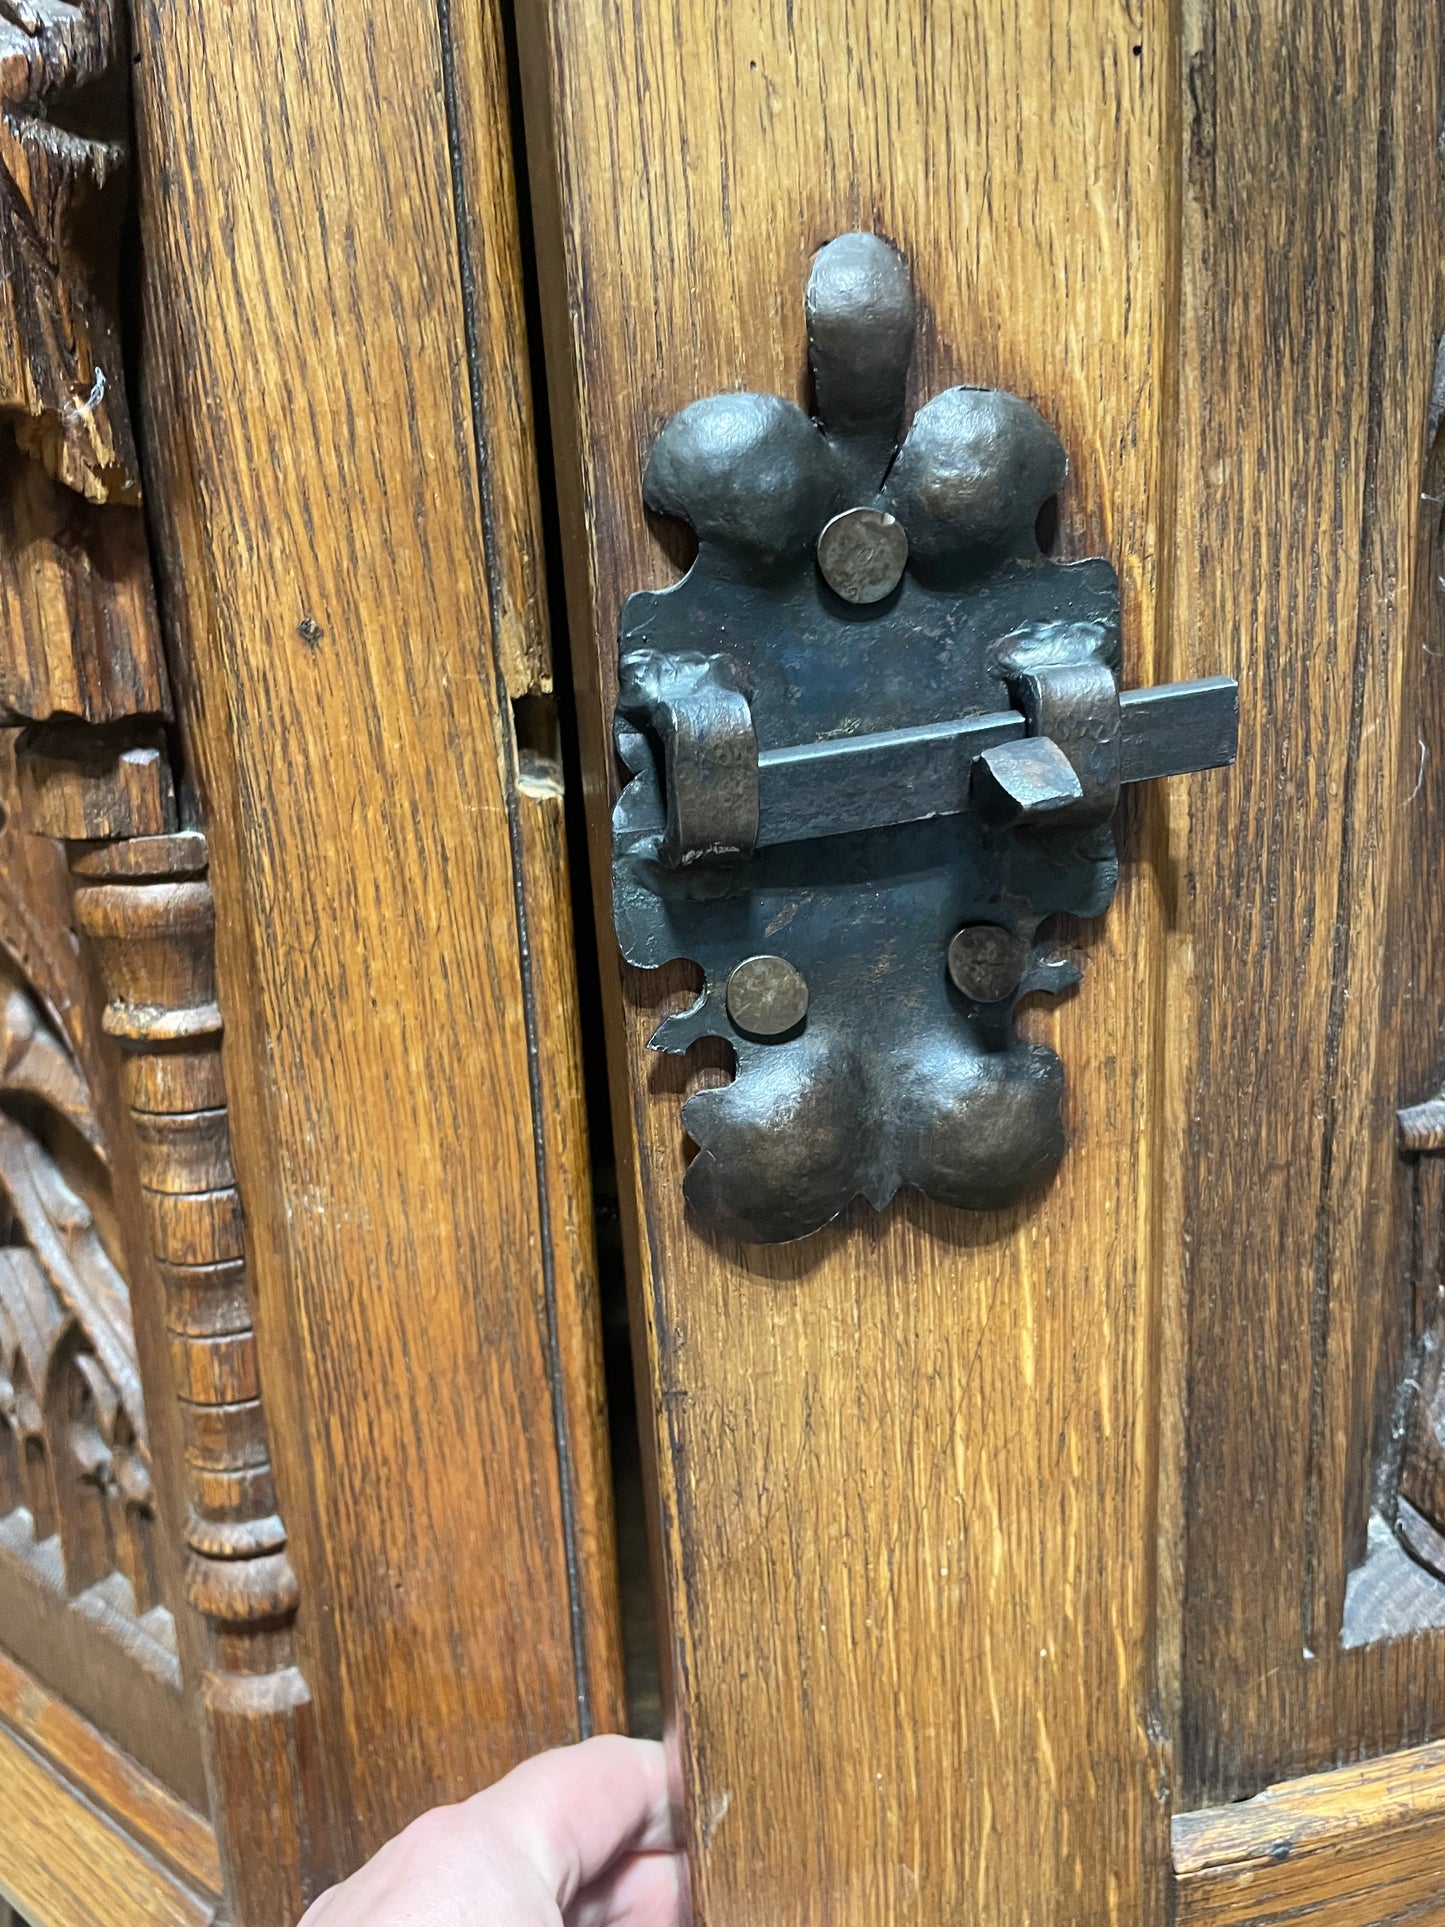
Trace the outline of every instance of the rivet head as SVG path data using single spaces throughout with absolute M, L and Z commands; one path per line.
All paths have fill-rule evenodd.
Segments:
M 993 924 L 981 923 L 963 927 L 955 934 L 948 947 L 947 960 L 949 976 L 958 990 L 973 1001 L 986 1004 L 1000 1002 L 1013 994 L 1019 986 L 1028 954 L 1028 944 L 1009 929 Z
M 818 568 L 831 589 L 844 600 L 855 605 L 867 605 L 883 600 L 898 586 L 908 559 L 908 537 L 901 523 L 886 511 L 857 507 L 836 515 L 824 526 L 817 543 Z
M 761 954 L 746 959 L 735 967 L 727 980 L 726 995 L 728 1014 L 735 1027 L 746 1035 L 763 1038 L 778 1037 L 796 1028 L 807 1014 L 809 995 L 806 979 L 791 963 L 777 955 Z

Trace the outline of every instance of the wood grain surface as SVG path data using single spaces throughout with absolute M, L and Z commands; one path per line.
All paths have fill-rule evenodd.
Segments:
M 607 910 L 609 722 L 622 598 L 673 577 L 671 537 L 647 526 L 638 485 L 650 442 L 671 411 L 712 390 L 748 386 L 805 397 L 802 291 L 813 250 L 858 225 L 886 234 L 908 257 L 925 315 L 911 383 L 915 401 L 959 380 L 1016 389 L 1056 426 L 1074 463 L 1062 513 L 1065 552 L 1112 554 L 1123 574 L 1129 680 L 1150 680 L 1158 663 L 1173 431 L 1169 391 L 1178 79 L 1164 6 L 985 4 L 949 10 L 743 0 L 727 8 L 550 0 L 519 18 L 571 611 L 610 1015 L 616 1134 L 623 1166 L 667 1616 L 676 1754 L 687 1793 L 695 1904 L 702 1923 L 1085 1922 L 1164 1917 L 1168 1861 L 1153 1696 L 1155 1434 L 1163 893 L 1151 803 L 1127 817 L 1119 902 L 1086 937 L 1089 969 L 1078 997 L 1032 1020 L 1068 1065 L 1070 1155 L 1045 1201 L 996 1217 L 959 1217 L 908 1199 L 877 1219 L 866 1208 L 797 1248 L 745 1249 L 704 1238 L 680 1209 L 685 1148 L 676 1113 L 687 1073 L 645 1052 L 645 1035 L 685 991 L 681 976 L 620 978 Z M 1204 646 L 1189 671 L 1219 666 Z
M 215 1918 L 220 1883 L 215 1841 L 205 1821 L 30 1676 L 0 1656 L 0 1894 L 14 1903 L 27 1927 L 78 1927 L 78 1923 L 105 1922 L 110 1927 L 199 1927 Z
M 177 1879 L 122 1831 L 76 1795 L 47 1763 L 15 1736 L 0 1727 L 0 1829 L 5 1841 L 5 1859 L 0 1868 L 0 1890 L 15 1901 L 29 1927 L 72 1927 L 79 1922 L 105 1922 L 108 1927 L 202 1927 L 216 1917 L 215 1897 L 199 1893 Z
M 1445 955 L 1417 893 L 1438 855 L 1436 586 L 1421 499 L 1432 354 L 1441 325 L 1438 11 L 1426 0 L 1341 14 L 1324 0 L 973 0 L 961 7 L 539 0 L 518 21 L 627 1230 L 674 1725 L 701 1923 L 1162 1920 L 1170 1903 L 1166 1813 L 1439 1730 L 1442 1636 L 1338 1645 L 1347 1573 L 1363 1554 L 1381 1420 L 1410 1329 L 1409 1188 L 1394 1159 L 1392 1109 L 1433 1089 Z M 489 6 L 350 18 L 313 0 L 269 0 L 239 24 L 206 0 L 138 10 L 150 295 L 153 496 L 186 722 L 213 826 L 239 1164 L 254 1206 L 259 1336 L 304 1601 L 300 1631 L 326 1731 L 341 1860 L 357 1857 L 412 1811 L 615 1709 L 616 1649 L 565 883 L 499 25 Z M 1111 555 L 1123 578 L 1128 681 L 1235 671 L 1245 685 L 1240 767 L 1129 804 L 1119 902 L 1089 931 L 1080 993 L 1029 1021 L 1065 1057 L 1072 1152 L 1044 1201 L 966 1220 L 911 1200 L 773 1253 L 708 1241 L 681 1214 L 680 1096 L 704 1071 L 649 1057 L 643 1040 L 686 981 L 618 973 L 606 900 L 610 712 L 622 598 L 673 578 L 680 545 L 641 513 L 640 470 L 661 422 L 697 394 L 749 385 L 806 399 L 801 294 L 813 250 L 853 225 L 884 232 L 908 257 L 924 307 L 912 397 L 961 381 L 1008 386 L 1038 404 L 1071 453 L 1060 550 Z M 1384 1797 L 1382 1833 L 1304 1829 L 1297 1853 L 1348 1922 L 1435 1904 L 1417 1859 L 1435 1835 Z M 1318 1900 L 1287 1864 L 1249 1898 L 1207 1822 L 1177 1897 L 1201 1921 Z
M 203 1892 L 220 1894 L 220 1869 L 214 1833 L 205 1819 L 25 1671 L 0 1654 L 0 1725 L 46 1760 L 149 1851 L 164 1862 L 178 1878 Z
M 5 1860 L 0 1869 L 0 1890 L 14 1898 L 28 1927 L 71 1927 L 78 1922 L 105 1922 L 108 1927 L 201 1927 L 215 1919 L 215 1898 L 200 1894 L 175 1878 L 128 1836 L 75 1795 L 41 1757 L 4 1729 L 0 1729 L 0 1828 L 5 1840 Z
M 1182 15 L 1186 99 L 1177 482 L 1176 667 L 1201 657 L 1242 679 L 1241 759 L 1227 780 L 1180 790 L 1174 817 L 1179 941 L 1170 996 L 1166 1302 L 1187 1320 L 1182 1354 L 1166 1348 L 1165 1400 L 1181 1378 L 1187 1407 L 1177 1583 L 1181 1602 L 1180 1805 L 1238 1798 L 1289 1775 L 1432 1736 L 1445 1718 L 1445 1641 L 1438 1635 L 1339 1650 L 1346 1576 L 1363 1556 L 1380 1412 L 1388 1413 L 1410 1320 L 1410 1183 L 1395 1148 L 1394 1108 L 1435 1090 L 1445 968 L 1432 887 L 1444 798 L 1438 573 L 1420 567 L 1439 514 L 1423 497 L 1434 347 L 1445 317 L 1441 248 L 1441 15 L 1433 0 L 1342 13 L 1331 4 L 1187 0 Z
M 619 1138 L 635 1150 L 638 1304 L 647 1331 L 681 1757 L 692 1790 L 698 1888 L 708 1919 L 738 1918 L 749 1879 L 781 1905 L 905 1917 L 914 1892 L 969 1891 L 986 1918 L 1031 1918 L 1072 1883 L 1072 1919 L 1119 1903 L 1120 1821 L 1082 1762 L 1126 1755 L 1119 1723 L 1102 1751 L 1082 1738 L 1149 1670 L 1100 1671 L 1157 1603 L 1138 1497 L 1162 1446 L 1159 1689 L 1184 1801 L 1238 1797 L 1279 1776 L 1427 1737 L 1440 1719 L 1439 1636 L 1339 1648 L 1346 1576 L 1364 1554 L 1372 1472 L 1409 1322 L 1409 1185 L 1394 1156 L 1393 1107 L 1427 1088 L 1445 996 L 1445 955 L 1419 893 L 1436 849 L 1434 574 L 1420 564 L 1425 420 L 1440 313 L 1439 12 L 1424 2 L 1356 15 L 1226 0 L 1113 14 L 977 5 L 947 15 L 831 6 L 805 21 L 777 8 L 594 10 L 556 0 L 524 42 L 541 246 L 551 249 L 550 359 L 571 541 L 573 623 L 590 714 L 596 869 L 606 874 L 607 714 L 624 593 L 669 579 L 669 549 L 637 512 L 637 475 L 667 413 L 718 386 L 805 393 L 797 302 L 808 252 L 842 226 L 869 225 L 902 245 L 931 312 L 913 380 L 919 397 L 956 378 L 1017 387 L 1057 423 L 1075 466 L 1064 500 L 1065 548 L 1110 552 L 1124 577 L 1128 678 L 1235 671 L 1243 683 L 1241 764 L 1229 777 L 1173 786 L 1125 824 L 1125 896 L 1097 933 L 1078 1000 L 1042 1026 L 1070 1066 L 1073 1152 L 1045 1206 L 1001 1228 L 904 1207 L 789 1254 L 741 1254 L 704 1243 L 678 1215 L 677 1075 L 641 1049 L 670 985 L 629 978 L 614 1005 Z M 1048 1608 L 1084 1596 L 1070 1701 L 1047 1697 Z M 950 1452 L 970 1469 L 954 1493 L 964 1549 L 925 1564 L 913 1549 L 938 1530 Z M 767 1824 L 806 1761 L 817 1857 Z M 759 1789 L 734 1750 L 763 1724 L 755 1694 L 776 1706 Z M 1046 1784 L 1093 1829 L 1081 1848 L 1028 1791 Z M 865 1760 L 882 1776 L 865 1821 Z
M 1307 1923 L 1309 1927 L 1386 1927 L 1392 1922 L 1430 1923 L 1445 1919 L 1445 1746 L 1438 1743 L 1404 1751 L 1364 1765 L 1321 1773 L 1271 1787 L 1249 1801 L 1176 1815 L 1172 1824 L 1176 1927 L 1267 1927 L 1274 1922 Z
M 575 1025 L 555 787 L 519 754 L 512 702 L 546 693 L 544 609 L 534 555 L 508 518 L 533 512 L 488 492 L 492 465 L 525 476 L 524 397 L 496 406 L 498 378 L 526 366 L 516 303 L 472 298 L 515 268 L 515 213 L 505 201 L 505 100 L 478 95 L 468 155 L 452 153 L 446 109 L 454 56 L 444 13 L 270 0 L 241 19 L 208 0 L 136 10 L 137 83 L 148 274 L 148 471 L 184 721 L 210 829 L 236 1167 L 247 1203 L 258 1341 L 278 1482 L 300 1589 L 298 1639 L 321 1725 L 338 1870 L 354 1864 L 424 1806 L 467 1793 L 527 1752 L 622 1717 L 585 1159 L 574 1063 L 555 1041 Z M 470 59 L 470 70 L 500 89 L 500 68 Z

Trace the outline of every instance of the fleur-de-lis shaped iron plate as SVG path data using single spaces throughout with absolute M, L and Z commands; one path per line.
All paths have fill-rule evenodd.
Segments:
M 753 1243 L 793 1240 L 824 1226 L 859 1193 L 881 1210 L 903 1185 L 962 1209 L 993 1209 L 1040 1185 L 1063 1157 L 1062 1066 L 1054 1051 L 1016 1036 L 1018 999 L 1075 982 L 1079 971 L 1037 938 L 1045 917 L 1103 913 L 1118 879 L 1110 820 L 1122 783 L 1233 760 L 1236 686 L 1226 678 L 1119 694 L 1119 592 L 1107 560 L 1055 563 L 1041 552 L 1035 529 L 1067 471 L 1062 444 L 1033 407 L 1011 393 L 954 387 L 925 402 L 898 444 L 915 320 L 909 275 L 897 252 L 872 234 L 846 234 L 819 252 L 808 287 L 807 322 L 819 420 L 779 397 L 735 392 L 692 403 L 663 428 L 645 473 L 645 502 L 697 532 L 697 560 L 675 587 L 632 595 L 623 611 L 616 741 L 631 777 L 614 811 L 614 918 L 624 957 L 642 968 L 691 958 L 706 976 L 700 1001 L 658 1026 L 653 1047 L 678 1052 L 709 1034 L 729 1040 L 737 1057 L 734 1081 L 690 1096 L 681 1118 L 698 1149 L 684 1182 L 691 1209 L 715 1228 Z

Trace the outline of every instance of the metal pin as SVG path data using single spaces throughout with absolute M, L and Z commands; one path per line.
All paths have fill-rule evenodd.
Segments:
M 1028 944 L 1012 931 L 994 924 L 981 923 L 964 927 L 955 934 L 948 947 L 947 961 L 950 978 L 961 993 L 974 1001 L 986 1004 L 1000 1002 L 1017 991 L 1028 955 Z
M 776 1038 L 796 1028 L 805 1019 L 810 995 L 805 978 L 790 962 L 776 955 L 760 954 L 741 961 L 729 975 L 726 991 L 727 1012 L 734 1026 L 746 1035 L 763 1038 Z
M 824 527 L 817 541 L 817 564 L 830 588 L 843 599 L 855 605 L 868 605 L 885 599 L 897 587 L 906 566 L 909 546 L 906 531 L 894 516 L 884 511 L 857 507 L 834 516 Z

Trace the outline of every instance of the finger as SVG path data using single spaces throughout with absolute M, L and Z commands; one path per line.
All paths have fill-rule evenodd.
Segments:
M 682 1898 L 685 1873 L 682 1855 L 670 1852 L 639 1854 L 624 1859 L 613 1870 L 582 1891 L 565 1914 L 566 1927 L 677 1927 L 682 1917 Z
M 676 1830 L 668 1793 L 664 1754 L 661 1743 L 606 1735 L 534 1757 L 466 1804 L 497 1838 L 532 1862 L 563 1908 L 624 1853 L 665 1849 L 675 1845 Z
M 318 1900 L 304 1918 L 303 1927 L 418 1927 L 460 1927 L 463 1922 L 507 1923 L 513 1927 L 560 1927 L 560 1916 L 552 1894 L 529 1857 L 510 1846 L 468 1803 L 429 1810 L 380 1848 L 366 1864 Z

